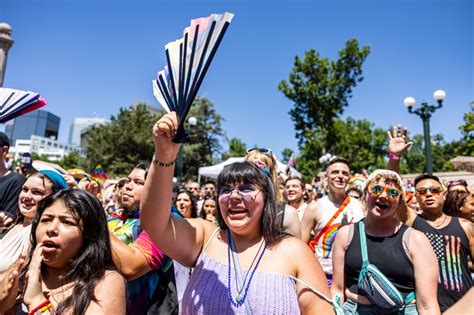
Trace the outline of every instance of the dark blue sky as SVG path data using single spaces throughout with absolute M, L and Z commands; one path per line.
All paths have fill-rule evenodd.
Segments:
M 256 145 L 272 148 L 278 155 L 284 147 L 297 148 L 293 125 L 288 114 L 292 104 L 277 88 L 278 82 L 288 78 L 295 57 L 314 47 L 323 56 L 333 59 L 349 38 L 357 38 L 360 44 L 370 46 L 371 52 L 363 67 L 364 80 L 355 89 L 344 115 L 372 121 L 376 126 L 386 128 L 395 123 L 406 124 L 413 133 L 422 133 L 422 123 L 419 117 L 407 113 L 402 100 L 407 96 L 414 96 L 418 104 L 425 100 L 431 103 L 433 90 L 444 89 L 447 95 L 444 107 L 433 115 L 431 126 L 432 133 L 443 133 L 448 140 L 460 138 L 459 126 L 473 96 L 473 3 L 467 0 L 353 1 L 140 1 L 42 1 L 0 0 L 0 21 L 12 25 L 15 43 L 9 54 L 4 86 L 40 92 L 48 102 L 46 109 L 62 117 L 59 139 L 66 140 L 73 117 L 111 116 L 118 113 L 119 107 L 127 107 L 139 99 L 157 105 L 152 93 L 151 81 L 165 63 L 164 45 L 179 38 L 191 19 L 215 13 L 232 12 L 235 16 L 200 90 L 200 95 L 210 99 L 224 119 L 228 137 L 239 137 L 249 146 Z

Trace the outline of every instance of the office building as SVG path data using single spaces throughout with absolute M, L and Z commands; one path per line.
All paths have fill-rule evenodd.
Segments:
M 33 135 L 53 139 L 57 139 L 60 125 L 60 118 L 57 116 L 45 110 L 36 110 L 21 116 L 17 117 L 12 125 L 7 125 L 5 131 L 11 142 L 13 145 L 19 139 L 29 139 Z
M 70 128 L 69 140 L 69 144 L 77 146 L 81 146 L 81 135 L 87 128 L 92 126 L 99 125 L 107 123 L 107 120 L 103 118 L 96 117 L 92 118 L 85 118 L 75 117 L 73 123 Z

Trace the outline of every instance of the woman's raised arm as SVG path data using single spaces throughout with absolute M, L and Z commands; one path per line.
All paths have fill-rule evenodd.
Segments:
M 171 215 L 170 211 L 172 200 L 172 184 L 174 169 L 174 164 L 180 145 L 172 142 L 172 138 L 177 128 L 177 117 L 175 111 L 163 116 L 153 127 L 153 135 L 155 147 L 155 155 L 147 177 L 143 194 L 140 205 L 140 215 L 141 225 L 147 232 L 158 247 L 167 255 L 185 266 L 193 266 L 203 246 L 205 226 L 205 222 L 199 219 L 191 220 L 180 219 Z

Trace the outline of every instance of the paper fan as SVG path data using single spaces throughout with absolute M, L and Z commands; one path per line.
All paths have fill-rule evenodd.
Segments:
M 29 91 L 24 91 L 7 88 L 0 88 L 0 123 L 3 123 L 42 107 L 46 105 L 46 101 L 37 93 Z
M 166 112 L 176 111 L 179 118 L 177 131 L 173 139 L 174 143 L 180 143 L 188 141 L 188 136 L 184 128 L 184 123 L 189 110 L 196 96 L 205 75 L 223 37 L 234 15 L 227 12 L 223 14 L 213 14 L 208 17 L 191 20 L 190 26 L 184 29 L 183 38 L 167 44 L 165 48 L 167 63 L 163 70 L 159 71 L 156 78 L 153 82 L 153 89 L 154 95 Z

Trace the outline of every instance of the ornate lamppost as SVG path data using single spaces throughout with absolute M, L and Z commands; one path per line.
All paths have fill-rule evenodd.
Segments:
M 413 111 L 413 106 L 416 102 L 413 97 L 406 97 L 404 100 L 404 104 L 408 109 L 409 113 L 415 114 L 419 116 L 423 120 L 424 138 L 425 146 L 426 168 L 426 172 L 431 175 L 433 173 L 432 158 L 431 149 L 430 126 L 430 117 L 436 110 L 441 108 L 443 104 L 446 94 L 443 90 L 438 90 L 433 93 L 433 97 L 437 102 L 437 106 L 430 105 L 426 102 L 422 102 L 420 107 L 414 110 Z

